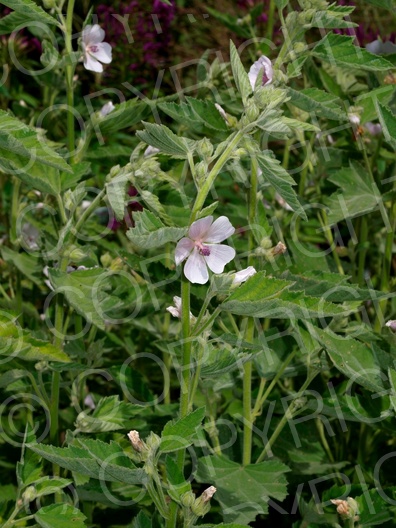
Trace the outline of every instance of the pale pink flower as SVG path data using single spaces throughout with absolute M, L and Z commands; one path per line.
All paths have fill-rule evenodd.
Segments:
M 386 322 L 385 326 L 389 327 L 391 330 L 396 332 L 396 320 L 390 320 Z
M 176 296 L 173 297 L 174 306 L 170 306 L 165 309 L 173 316 L 180 319 L 182 316 L 182 301 L 180 297 Z M 190 321 L 194 322 L 195 321 L 195 317 L 193 316 L 191 312 L 190 313 Z
M 103 42 L 105 35 L 104 30 L 97 24 L 93 25 L 88 25 L 83 29 L 82 36 L 82 44 L 84 59 L 84 65 L 87 70 L 93 71 L 99 73 L 103 72 L 103 67 L 102 63 L 109 64 L 112 60 L 112 49 L 109 43 Z
M 262 73 L 262 79 L 260 85 L 265 86 L 272 82 L 273 74 L 273 70 L 271 61 L 266 56 L 262 56 L 255 62 L 254 62 L 249 71 L 248 75 L 251 85 L 252 89 L 254 90 L 258 76 L 261 70 Z
M 103 105 L 100 111 L 100 115 L 103 117 L 107 116 L 110 113 L 115 109 L 115 107 L 111 100 Z
M 252 266 L 247 267 L 247 268 L 235 273 L 232 284 L 232 286 L 235 286 L 240 284 L 246 281 L 247 279 L 256 274 L 256 269 Z
M 235 256 L 235 250 L 227 245 L 218 244 L 233 234 L 235 230 L 226 216 L 221 216 L 213 223 L 213 215 L 194 221 L 189 230 L 188 236 L 181 239 L 176 246 L 175 257 L 176 266 L 187 259 L 187 261 L 184 267 L 184 273 L 187 279 L 193 283 L 204 284 L 209 280 L 208 267 L 213 272 L 217 274 L 222 273 L 226 264 L 230 262 Z

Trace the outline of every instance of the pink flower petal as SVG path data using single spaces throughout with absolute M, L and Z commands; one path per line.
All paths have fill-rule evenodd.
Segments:
M 105 31 L 97 24 L 93 25 L 88 25 L 83 29 L 82 36 L 83 41 L 85 45 L 89 46 L 89 45 L 101 43 L 105 37 Z
M 189 237 L 193 240 L 198 240 L 202 241 L 207 239 L 205 237 L 213 221 L 213 216 L 209 216 L 198 220 L 192 223 L 189 230 Z
M 178 243 L 175 250 L 175 261 L 176 265 L 178 265 L 182 262 L 189 256 L 191 252 L 194 247 L 194 242 L 188 238 L 184 236 Z
M 221 245 L 210 245 L 210 255 L 204 258 L 210 270 L 217 274 L 222 273 L 226 264 L 230 262 L 235 256 L 235 250 L 229 246 L 219 244 Z
M 111 62 L 112 60 L 112 49 L 109 43 L 103 42 L 105 43 L 100 43 L 95 45 L 97 49 L 98 50 L 94 51 L 91 49 L 88 50 L 88 53 L 96 59 L 103 63 L 107 64 Z
M 209 243 L 217 243 L 221 242 L 230 236 L 235 232 L 235 228 L 231 224 L 229 220 L 226 216 L 221 216 L 212 224 L 208 231 L 206 237 L 202 240 Z
M 253 91 L 255 88 L 256 82 L 260 71 L 263 71 L 263 76 L 266 80 L 266 82 L 260 82 L 259 84 L 260 86 L 269 84 L 272 82 L 273 74 L 273 70 L 271 60 L 264 56 L 262 56 L 255 62 L 254 62 L 249 71 L 248 75 Z
M 189 257 L 184 267 L 184 274 L 188 280 L 192 283 L 204 284 L 209 280 L 209 276 L 206 264 L 205 259 L 199 252 L 195 247 L 194 250 Z
M 99 73 L 103 72 L 103 68 L 102 64 L 93 57 L 88 53 L 87 52 L 84 56 L 84 67 L 88 70 L 93 71 Z

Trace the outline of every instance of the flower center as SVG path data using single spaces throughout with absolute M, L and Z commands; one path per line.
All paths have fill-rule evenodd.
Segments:
M 269 80 L 269 79 L 265 70 L 264 71 L 262 79 L 262 85 L 264 86 Z
M 93 53 L 95 53 L 99 51 L 99 47 L 96 45 L 92 45 L 89 47 L 89 51 Z
M 199 253 L 204 256 L 209 256 L 210 254 L 210 249 L 208 246 L 204 246 L 201 242 L 196 242 L 195 244 L 198 249 Z

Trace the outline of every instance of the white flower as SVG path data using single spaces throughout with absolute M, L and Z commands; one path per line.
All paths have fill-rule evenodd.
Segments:
M 115 107 L 111 101 L 109 101 L 103 105 L 100 111 L 100 115 L 103 117 L 107 116 L 110 113 L 115 109 Z
M 154 155 L 160 152 L 160 149 L 157 148 L 150 145 L 145 149 L 143 156 L 146 157 L 148 157 L 152 155 Z
M 234 278 L 232 284 L 232 286 L 238 285 L 244 282 L 249 278 L 257 273 L 255 268 L 253 266 L 249 266 L 248 268 L 241 270 L 240 271 L 235 273 Z
M 396 332 L 396 320 L 391 320 L 387 321 L 387 322 L 385 326 L 389 327 L 391 330 Z
M 223 119 L 227 122 L 228 122 L 227 115 L 225 111 L 220 104 L 216 103 L 214 105 L 220 114 Z
M 348 116 L 350 123 L 354 125 L 359 125 L 360 123 L 360 116 L 356 113 L 349 113 Z
M 378 135 L 382 133 L 382 127 L 380 123 L 378 123 L 367 122 L 364 126 L 371 135 L 374 136 Z
M 175 257 L 176 266 L 187 259 L 187 261 L 184 267 L 184 273 L 187 279 L 192 283 L 205 284 L 209 278 L 207 267 L 214 273 L 219 274 L 223 272 L 225 265 L 231 261 L 235 256 L 235 250 L 227 245 L 218 244 L 233 234 L 235 230 L 226 216 L 221 216 L 213 223 L 213 215 L 194 221 L 189 230 L 188 236 L 181 239 L 176 246 Z
M 105 35 L 104 30 L 97 24 L 93 25 L 88 25 L 83 29 L 82 36 L 82 43 L 84 59 L 84 67 L 88 70 L 100 73 L 103 72 L 103 67 L 102 63 L 109 64 L 112 60 L 112 49 L 109 43 L 103 42 Z
M 261 70 L 263 72 L 261 86 L 266 86 L 272 82 L 273 74 L 273 70 L 271 61 L 265 56 L 261 56 L 256 62 L 254 62 L 249 71 L 248 75 L 251 85 L 252 89 L 254 90 L 258 76 Z
M 170 306 L 165 309 L 173 316 L 180 319 L 182 316 L 182 301 L 180 297 L 176 296 L 173 297 L 174 306 Z M 193 316 L 191 312 L 190 313 L 190 321 L 194 322 L 195 321 L 195 317 Z

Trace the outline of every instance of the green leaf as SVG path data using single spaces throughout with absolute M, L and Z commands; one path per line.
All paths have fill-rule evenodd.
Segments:
M 262 173 L 263 179 L 271 184 L 279 194 L 290 206 L 298 215 L 305 219 L 307 218 L 305 212 L 300 203 L 295 192 L 292 187 L 296 183 L 286 170 L 282 167 L 279 161 L 267 155 L 263 154 L 257 156 L 257 160 Z
M 366 490 L 365 493 L 359 496 L 355 496 L 354 498 L 357 502 L 359 507 L 359 528 L 370 528 L 376 525 L 386 526 L 387 522 L 393 519 L 389 506 L 381 495 L 379 494 L 378 489 Z M 367 493 L 370 498 L 367 498 Z
M 390 397 L 390 401 L 393 408 L 396 413 L 396 370 L 389 368 L 388 370 L 389 380 L 391 387 L 392 391 Z
M 285 475 L 290 469 L 278 460 L 274 460 L 243 466 L 224 457 L 210 456 L 199 459 L 197 477 L 198 482 L 212 483 L 217 489 L 215 497 L 221 504 L 225 521 L 248 523 L 253 521 L 258 514 L 264 514 L 268 512 L 268 502 L 270 497 L 281 501 L 287 496 L 287 483 Z M 238 509 L 238 505 L 244 506 Z
M 224 120 L 215 106 L 211 101 L 207 100 L 200 100 L 190 97 L 186 97 L 187 102 L 191 106 L 193 115 L 195 119 L 201 122 L 207 127 L 219 131 L 228 131 L 228 127 Z
M 61 489 L 72 484 L 72 480 L 56 477 L 53 478 L 46 476 L 34 482 L 35 492 L 36 497 L 40 497 L 46 495 L 57 493 Z
M 81 511 L 66 503 L 62 504 L 54 504 L 40 508 L 34 516 L 35 519 L 42 528 L 85 528 L 86 524 L 84 523 L 86 516 Z
M 362 167 L 359 163 L 350 161 L 350 168 L 343 168 L 328 179 L 341 188 L 341 189 L 324 200 L 325 204 L 329 207 L 328 222 L 332 225 L 342 220 L 362 215 L 377 209 L 381 201 L 381 195 L 377 186 L 372 180 L 366 169 Z
M 110 205 L 114 213 L 117 220 L 123 220 L 125 213 L 126 191 L 126 185 L 131 179 L 133 173 L 131 165 L 127 164 L 126 166 L 120 169 L 119 173 L 106 184 L 106 194 Z
M 23 330 L 8 318 L 0 315 L 0 356 L 18 357 L 18 359 L 29 361 L 53 361 L 70 362 L 69 357 L 59 348 L 48 342 L 33 337 L 29 331 Z
M 35 129 L 27 126 L 6 112 L 0 110 L 0 168 L 6 172 L 15 173 L 16 176 L 35 189 L 43 192 L 57 195 L 60 191 L 60 181 L 58 169 L 67 172 L 71 172 L 71 168 L 62 157 L 51 148 L 46 142 L 44 138 L 39 138 Z
M 132 528 L 152 528 L 152 524 L 151 519 L 147 517 L 143 511 L 141 510 L 138 514 L 134 519 L 132 524 Z
M 266 277 L 260 271 L 235 290 L 233 294 L 221 305 L 222 309 L 238 315 L 257 317 L 280 318 L 290 318 L 295 317 L 301 319 L 305 319 L 309 317 L 324 317 L 345 314 L 345 309 L 322 299 L 307 296 L 302 292 L 295 292 L 287 291 L 293 284 L 292 282 Z
M 334 120 L 347 120 L 348 118 L 346 114 L 342 109 L 340 105 L 341 102 L 339 98 L 335 96 L 317 88 L 309 88 L 297 91 L 291 88 L 289 88 L 287 92 L 290 98 L 290 102 L 295 106 L 311 114 L 314 114 L 319 117 L 322 117 Z
M 343 19 L 343 17 L 351 14 L 354 9 L 354 6 L 339 6 L 333 5 L 324 10 L 316 11 L 310 23 L 311 27 L 322 28 L 334 29 L 343 28 L 348 28 L 357 27 L 358 24 Z
M 80 412 L 76 420 L 76 426 L 81 432 L 88 433 L 94 433 L 112 431 L 122 429 L 126 429 L 132 418 L 142 411 L 143 407 L 119 400 L 119 395 L 101 398 L 97 404 L 91 415 L 84 411 Z
M 16 472 L 18 485 L 21 488 L 25 487 L 37 481 L 41 476 L 43 468 L 38 455 L 30 450 L 26 448 L 26 444 L 34 440 L 34 435 L 29 426 L 27 424 L 25 431 L 24 443 L 23 444 L 20 462 L 17 462 Z
M 275 0 L 275 4 L 279 10 L 282 10 L 288 5 L 289 1 L 289 0 Z
M 110 281 L 111 273 L 107 270 L 99 268 L 92 268 L 84 270 L 78 270 L 71 273 L 63 272 L 57 269 L 50 269 L 49 274 L 50 280 L 55 289 L 59 289 L 61 293 L 65 296 L 69 304 L 81 315 L 87 320 L 100 328 L 104 329 L 107 309 L 120 303 L 118 299 L 110 293 L 111 283 Z
M 42 281 L 37 277 L 38 272 L 42 273 L 42 268 L 39 264 L 37 258 L 27 253 L 19 253 L 5 246 L 1 247 L 1 254 L 3 259 L 8 263 L 15 266 L 18 270 L 30 280 L 36 284 L 40 286 Z
M 200 407 L 183 418 L 176 421 L 167 422 L 162 432 L 160 450 L 163 452 L 170 452 L 185 448 L 192 444 L 192 438 L 195 434 L 197 429 L 201 424 L 205 416 L 205 407 Z
M 19 14 L 22 14 L 25 18 L 24 22 L 31 21 L 35 21 L 47 24 L 54 25 L 59 25 L 58 21 L 46 12 L 34 2 L 31 0 L 2 0 L 2 4 L 12 9 Z M 16 18 L 13 20 L 17 20 Z
M 346 36 L 333 33 L 329 33 L 313 48 L 312 54 L 322 60 L 342 67 L 358 69 L 369 71 L 387 71 L 393 68 L 392 63 L 385 59 L 376 55 L 370 53 L 365 49 L 358 47 L 353 44 L 354 36 Z
M 396 148 L 396 117 L 388 107 L 383 105 L 376 101 L 376 107 L 380 123 L 382 127 L 383 133 L 386 140 Z
M 230 40 L 230 52 L 231 66 L 233 73 L 235 83 L 245 105 L 245 103 L 248 97 L 252 92 L 252 89 L 248 75 L 242 63 L 237 50 L 233 42 Z
M 146 117 L 150 111 L 150 107 L 139 99 L 137 98 L 115 105 L 114 110 L 101 119 L 98 125 L 101 133 L 105 135 L 111 134 L 119 130 L 126 128 L 131 127 L 140 122 Z
M 127 232 L 127 236 L 132 243 L 139 249 L 148 249 L 160 247 L 168 242 L 176 242 L 186 234 L 186 228 L 166 227 L 164 225 L 155 215 L 147 210 L 140 212 L 135 212 L 134 215 L 135 227 L 128 230 Z
M 390 102 L 395 92 L 395 85 L 385 85 L 378 88 L 371 90 L 367 93 L 363 93 L 355 98 L 355 105 L 362 108 L 361 115 L 361 123 L 367 123 L 365 122 L 376 120 L 378 117 L 378 112 L 376 106 L 377 101 L 385 105 Z
M 118 482 L 128 484 L 140 484 L 145 482 L 146 478 L 144 471 L 136 467 L 118 444 L 114 442 L 107 444 L 99 440 L 81 439 L 74 445 L 64 448 L 60 448 L 49 445 L 39 444 L 29 444 L 27 447 L 42 457 L 68 470 L 82 474 L 98 480 L 107 480 L 113 482 Z
M 349 378 L 371 391 L 376 392 L 380 392 L 384 391 L 383 375 L 380 366 L 371 346 L 362 343 L 352 338 L 344 338 L 332 332 L 330 329 L 322 330 L 316 327 L 311 327 L 311 333 L 318 342 L 322 344 L 336 368 Z
M 190 139 L 184 137 L 180 137 L 173 133 L 169 128 L 164 125 L 161 125 L 144 122 L 143 123 L 145 127 L 145 131 L 139 131 L 136 133 L 140 139 L 152 146 L 158 148 L 161 152 L 163 154 L 169 155 L 177 158 L 184 159 L 194 152 L 195 148 L 196 142 Z
M 168 489 L 167 491 L 173 500 L 179 501 L 181 496 L 185 493 L 191 491 L 191 483 L 185 480 L 183 473 L 175 461 L 167 454 L 165 461 L 167 481 L 168 481 Z

